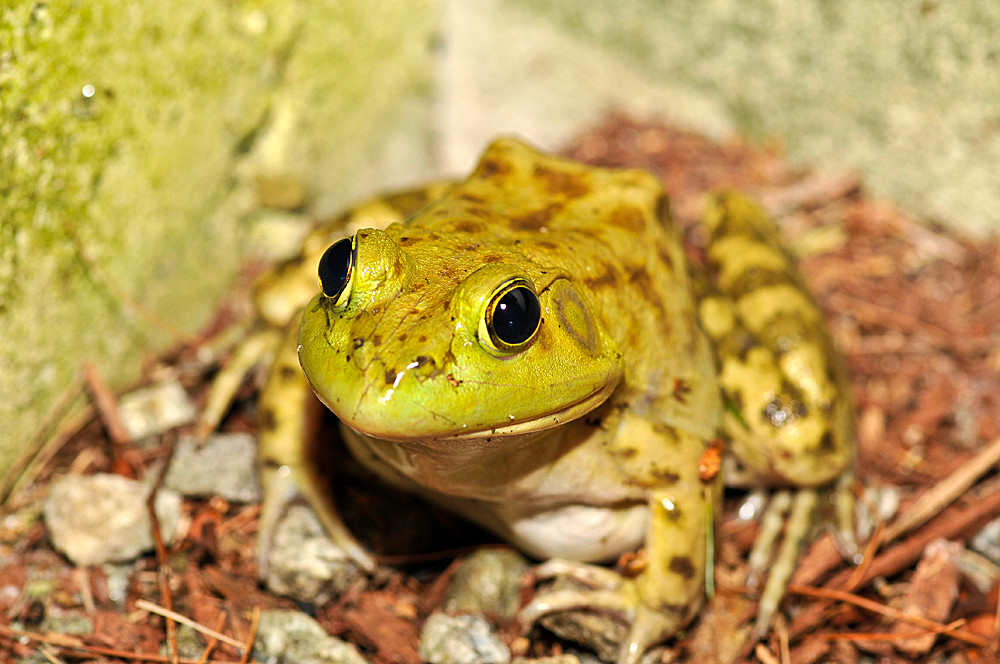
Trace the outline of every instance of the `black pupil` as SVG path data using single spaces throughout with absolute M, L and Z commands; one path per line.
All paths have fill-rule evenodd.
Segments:
M 349 278 L 353 260 L 353 250 L 351 238 L 345 238 L 330 246 L 324 253 L 319 262 L 318 271 L 323 293 L 328 297 L 333 298 L 339 297 Z
M 529 339 L 538 327 L 540 319 L 540 305 L 536 296 L 529 288 L 521 286 L 512 289 L 502 296 L 497 303 L 492 316 L 493 331 L 497 338 L 509 345 L 521 344 Z

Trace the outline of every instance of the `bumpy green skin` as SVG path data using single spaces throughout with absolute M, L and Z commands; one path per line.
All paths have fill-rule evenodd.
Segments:
M 619 661 L 634 662 L 649 645 L 667 638 L 694 616 L 702 603 L 709 502 L 717 499 L 720 477 L 700 478 L 698 465 L 707 444 L 725 428 L 745 483 L 825 484 L 843 471 L 850 459 L 846 398 L 827 335 L 789 260 L 774 243 L 773 230 L 756 208 L 734 194 L 715 197 L 707 222 L 712 229 L 710 274 L 691 276 L 659 182 L 643 171 L 599 169 L 543 154 L 513 140 L 499 140 L 487 150 L 475 172 L 404 222 L 356 231 L 356 263 L 346 302 L 317 295 L 304 308 L 298 333 L 298 357 L 311 388 L 340 419 L 348 446 L 359 461 L 391 483 L 419 493 L 492 529 L 537 557 L 601 562 L 644 545 L 647 564 L 634 578 L 602 573 L 601 589 L 534 604 L 534 615 L 585 605 L 614 610 L 633 625 Z M 262 531 L 267 535 L 283 495 L 298 489 L 316 506 L 328 528 L 365 567 L 373 562 L 344 529 L 308 460 L 308 420 L 300 416 L 308 395 L 288 340 L 260 403 L 264 423 L 262 465 L 269 494 Z M 492 350 L 482 322 L 491 296 L 514 277 L 531 282 L 542 306 L 542 326 L 527 347 L 507 356 Z M 586 567 L 566 562 L 567 573 L 587 577 Z

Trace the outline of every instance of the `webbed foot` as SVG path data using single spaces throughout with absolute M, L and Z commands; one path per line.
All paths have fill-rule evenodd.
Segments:
M 574 588 L 539 592 L 521 611 L 519 619 L 523 625 L 528 626 L 549 615 L 584 610 L 600 614 L 613 624 L 604 625 L 605 631 L 613 632 L 611 639 L 619 643 L 616 655 L 616 664 L 636 664 L 650 648 L 664 641 L 684 626 L 696 612 L 701 601 L 683 606 L 662 605 L 656 609 L 643 601 L 640 586 L 644 581 L 641 575 L 631 578 L 603 567 L 559 559 L 553 559 L 537 567 L 534 573 L 538 579 L 570 579 L 578 585 Z M 623 640 L 619 633 L 626 634 Z

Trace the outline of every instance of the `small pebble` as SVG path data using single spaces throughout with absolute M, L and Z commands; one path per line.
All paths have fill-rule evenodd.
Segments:
M 857 503 L 856 517 L 858 534 L 862 541 L 869 539 L 875 529 L 876 523 L 881 522 L 888 523 L 893 519 L 898 511 L 900 500 L 900 494 L 898 488 L 886 485 L 865 487 L 863 499 Z M 868 506 L 873 506 L 877 512 L 877 515 L 871 515 Z
M 252 653 L 253 659 L 264 664 L 292 663 L 299 664 L 367 664 L 367 660 L 360 654 L 354 646 L 329 635 L 318 622 L 301 612 L 292 610 L 269 610 L 261 613 Z
M 271 591 L 304 602 L 322 604 L 343 593 L 354 583 L 364 577 L 363 573 L 328 536 L 312 510 L 303 505 L 292 505 L 276 527 L 268 560 L 266 584 Z
M 178 653 L 181 658 L 191 659 L 197 661 L 204 651 L 205 646 L 203 637 L 198 632 L 188 625 L 179 625 L 177 629 L 177 637 Z M 160 655 L 169 657 L 170 649 L 168 642 L 165 640 L 161 645 L 159 649 Z
M 131 392 L 121 397 L 118 404 L 118 410 L 122 423 L 130 437 L 137 441 L 193 421 L 196 413 L 194 406 L 184 389 L 176 379 L 171 378 L 157 384 Z
M 212 435 L 202 442 L 193 437 L 181 437 L 178 441 L 164 480 L 164 485 L 186 496 L 218 496 L 232 502 L 245 503 L 261 502 L 262 492 L 256 470 L 257 447 L 254 438 L 246 433 Z
M 969 540 L 969 547 L 991 560 L 994 563 L 1000 565 L 1000 517 L 989 522 L 977 533 Z
M 55 615 L 53 616 L 47 616 L 42 622 L 40 629 L 46 633 L 54 633 L 62 635 L 88 635 L 93 633 L 94 627 L 94 623 L 90 617 L 83 615 Z
M 494 631 L 488 621 L 483 616 L 469 615 L 449 615 L 436 611 L 426 621 L 421 632 L 419 655 L 430 664 L 507 664 L 511 658 L 509 649 Z
M 511 549 L 500 546 L 480 549 L 463 561 L 451 580 L 445 595 L 444 610 L 450 613 L 471 612 L 495 616 L 504 621 L 510 621 L 514 619 L 519 608 L 519 595 L 521 580 L 531 567 L 523 555 Z
M 149 489 L 144 483 L 109 474 L 98 474 L 89 476 L 67 475 L 52 483 L 44 507 L 44 517 L 52 544 L 78 566 L 88 566 L 110 562 L 131 560 L 154 546 L 151 525 L 146 504 Z M 164 488 L 156 497 L 155 507 L 163 538 L 168 543 L 176 532 L 180 516 L 181 499 L 178 493 Z

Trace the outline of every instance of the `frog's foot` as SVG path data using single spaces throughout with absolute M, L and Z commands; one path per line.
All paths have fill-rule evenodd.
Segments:
M 296 470 L 288 466 L 273 466 L 263 463 L 261 469 L 265 491 L 259 523 L 258 540 L 258 572 L 260 577 L 267 579 L 270 557 L 278 525 L 289 507 L 295 502 L 304 501 L 312 507 L 332 542 L 343 551 L 346 556 L 365 572 L 372 573 L 376 567 L 375 560 L 350 532 L 342 521 L 336 508 L 325 495 L 313 495 L 317 491 L 311 478 L 297 477 Z
M 858 550 L 853 531 L 853 496 L 850 486 L 853 476 L 846 472 L 833 491 L 811 488 L 787 489 L 774 492 L 762 516 L 761 529 L 748 558 L 746 586 L 757 590 L 766 576 L 759 604 L 755 633 L 755 638 L 762 638 L 769 629 L 787 588 L 788 583 L 798 564 L 803 542 L 815 523 L 814 514 L 822 495 L 831 494 L 837 508 L 837 521 L 835 535 L 838 546 L 845 557 L 854 560 Z M 776 555 L 774 555 L 775 544 L 784 529 L 784 537 Z
M 789 580 L 797 565 L 802 544 L 813 524 L 813 513 L 818 501 L 818 491 L 810 488 L 793 491 L 787 490 L 776 491 L 763 515 L 761 531 L 748 559 L 747 586 L 755 590 L 759 585 L 767 569 L 767 576 L 759 603 L 754 638 L 762 638 L 768 631 L 786 590 Z M 783 524 L 785 533 L 781 546 L 773 562 L 769 565 L 775 542 Z
M 559 559 L 553 559 L 537 567 L 534 573 L 539 580 L 565 578 L 581 584 L 584 588 L 558 590 L 540 593 L 522 609 L 518 619 L 523 625 L 528 626 L 549 615 L 577 610 L 588 610 L 606 615 L 618 622 L 628 625 L 628 632 L 617 653 L 616 664 L 636 664 L 647 650 L 669 638 L 688 622 L 698 605 L 651 607 L 642 601 L 638 587 L 641 577 L 628 578 L 603 567 Z

